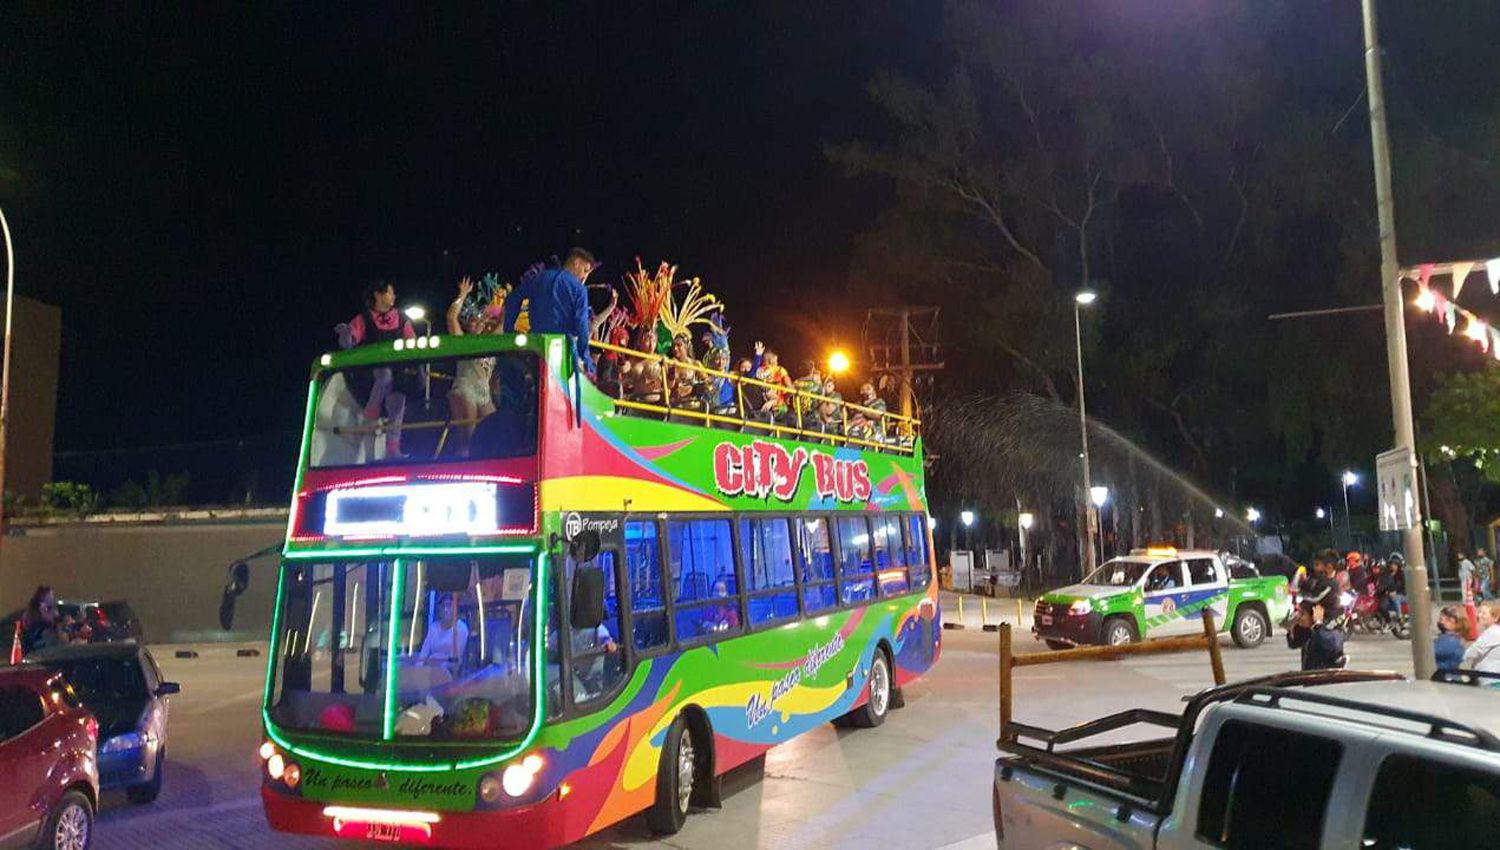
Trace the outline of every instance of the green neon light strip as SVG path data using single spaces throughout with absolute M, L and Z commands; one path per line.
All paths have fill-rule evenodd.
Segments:
M 293 526 L 297 513 L 296 509 L 298 495 L 301 491 L 310 450 L 310 440 L 314 422 L 318 390 L 316 378 L 309 381 L 307 405 L 304 418 L 304 425 L 292 493 L 291 505 L 288 513 L 287 528 L 284 540 L 290 541 L 294 531 Z
M 339 560 L 365 558 L 433 557 L 502 554 L 532 554 L 538 551 L 538 546 L 526 544 L 490 545 L 418 546 L 396 544 L 387 546 L 288 551 L 282 553 L 286 560 L 300 561 L 307 560 Z
M 292 743 L 275 728 L 269 713 L 271 674 L 268 670 L 266 698 L 262 708 L 262 718 L 269 737 L 284 750 L 295 755 L 345 767 L 379 770 L 392 770 L 419 773 L 437 773 L 486 767 L 515 757 L 530 747 L 539 735 L 545 712 L 545 626 L 550 590 L 546 553 L 537 552 L 537 580 L 535 588 L 536 612 L 534 618 L 533 661 L 535 682 L 534 713 L 530 729 L 522 741 L 497 755 L 457 762 L 427 763 L 409 763 L 348 758 Z M 279 628 L 279 591 L 278 606 L 272 628 Z
M 263 715 L 265 715 L 265 728 L 271 729 L 266 710 L 271 703 L 275 673 L 278 667 L 279 655 L 281 645 L 280 628 L 285 580 L 284 570 L 278 570 L 277 587 L 270 643 L 268 649 L 268 654 L 263 701 Z
M 399 637 L 399 616 L 403 603 L 402 595 L 405 561 L 398 559 L 393 562 L 391 584 L 387 652 L 386 691 L 383 732 L 383 739 L 389 741 L 393 739 L 397 710 L 397 641 Z

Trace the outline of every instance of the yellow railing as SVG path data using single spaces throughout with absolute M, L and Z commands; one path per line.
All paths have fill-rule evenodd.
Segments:
M 921 420 L 792 387 L 770 383 L 736 373 L 717 370 L 698 363 L 675 360 L 663 354 L 649 353 L 598 341 L 590 341 L 592 349 L 651 364 L 660 369 L 660 403 L 613 396 L 614 407 L 624 412 L 638 411 L 702 421 L 707 428 L 716 423 L 767 432 L 775 436 L 790 436 L 816 441 L 858 446 L 877 450 L 911 454 L 920 432 Z M 703 408 L 673 406 L 674 381 L 668 377 L 668 369 L 683 370 L 711 378 L 727 380 L 735 387 L 734 416 L 715 411 L 711 400 L 698 396 Z M 793 400 L 788 410 L 795 423 L 747 417 L 743 389 L 751 385 Z M 839 413 L 839 431 L 809 430 L 805 418 L 816 406 L 824 403 L 835 405 Z M 862 415 L 872 424 L 870 433 L 850 435 L 850 410 Z

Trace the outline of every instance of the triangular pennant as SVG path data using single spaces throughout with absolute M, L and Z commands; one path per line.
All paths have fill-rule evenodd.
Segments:
M 1452 265 L 1453 297 L 1458 298 L 1467 277 L 1472 270 L 1475 264 L 1472 262 L 1457 262 Z
M 1444 304 L 1444 320 L 1449 334 L 1452 334 L 1457 324 L 1457 308 L 1450 302 Z
M 1422 286 L 1427 286 L 1435 267 L 1434 263 L 1426 263 L 1420 265 L 1418 269 L 1418 283 Z
M 1485 265 L 1489 283 L 1493 294 L 1500 295 L 1500 257 L 1486 261 Z

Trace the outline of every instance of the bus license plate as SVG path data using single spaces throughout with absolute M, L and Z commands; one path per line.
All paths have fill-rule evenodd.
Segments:
M 398 824 L 376 823 L 367 824 L 365 839 L 368 840 L 386 842 L 400 842 L 405 837 L 403 827 Z
M 1053 625 L 1053 617 L 1050 615 L 1043 615 L 1041 618 L 1042 625 Z

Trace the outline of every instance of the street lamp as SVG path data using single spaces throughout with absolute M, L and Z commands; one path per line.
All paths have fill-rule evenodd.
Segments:
M 1319 520 L 1327 519 L 1330 527 L 1330 537 L 1331 545 L 1336 546 L 1335 530 L 1333 514 L 1331 510 L 1326 510 L 1322 507 L 1318 507 L 1315 512 L 1315 516 Z
M 966 549 L 971 548 L 971 528 L 975 521 L 976 517 L 975 513 L 971 510 L 961 510 L 960 517 L 960 521 L 964 528 L 964 544 Z
M 1095 303 L 1098 295 L 1094 292 L 1086 289 L 1075 292 L 1075 348 L 1077 360 L 1077 392 L 1082 451 L 1083 492 L 1090 498 L 1092 497 L 1085 399 L 1083 366 L 1081 344 L 1081 308 Z M 1085 504 L 1085 552 L 1086 572 L 1092 572 L 1096 565 L 1096 557 L 1093 538 L 1094 529 L 1097 523 L 1097 508 Z
M 847 354 L 840 350 L 836 350 L 829 355 L 828 364 L 828 368 L 831 374 L 836 375 L 840 375 L 846 372 L 850 366 L 850 360 Z
M 1348 491 L 1351 486 L 1357 485 L 1359 479 L 1357 474 L 1350 470 L 1345 470 L 1340 480 L 1343 486 L 1343 495 L 1345 510 L 1346 538 L 1349 548 L 1354 548 L 1353 543 L 1348 495 Z
M 1246 519 L 1249 523 L 1254 524 L 1258 522 L 1262 518 L 1260 513 L 1255 507 L 1249 507 L 1246 512 Z
M 1094 508 L 1095 518 L 1098 528 L 1098 537 L 1099 545 L 1097 551 L 1100 557 L 1107 557 L 1107 549 L 1104 538 L 1102 517 L 1101 510 L 1109 499 L 1109 490 L 1108 486 L 1095 485 L 1090 487 L 1089 492 L 1090 501 Z
M 1025 580 L 1027 563 L 1027 536 L 1034 523 L 1035 517 L 1031 512 L 1020 512 L 1018 516 L 1019 536 L 1019 567 L 1022 572 L 1022 579 Z

